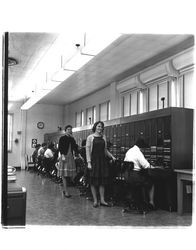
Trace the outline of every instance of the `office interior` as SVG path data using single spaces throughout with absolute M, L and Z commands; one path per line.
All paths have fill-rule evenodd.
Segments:
M 194 213 L 194 201 L 195 131 L 194 34 L 93 34 L 83 33 L 79 34 L 47 33 L 16 33 L 6 33 L 3 40 L 8 42 L 7 67 L 7 101 L 8 107 L 7 130 L 7 168 L 15 169 L 16 179 L 3 182 L 7 184 L 6 199 L 9 208 L 5 211 L 6 219 L 5 224 L 11 225 L 77 225 L 146 227 L 191 226 L 193 221 Z M 156 196 L 157 209 L 144 215 L 133 212 L 124 213 L 122 202 L 117 201 L 110 207 L 92 208 L 92 201 L 80 195 L 79 187 L 72 185 L 73 198 L 69 199 L 62 198 L 61 184 L 54 182 L 46 176 L 33 171 L 33 167 L 29 165 L 36 144 L 53 143 L 58 148 L 59 139 L 64 133 L 64 127 L 70 123 L 73 127 L 73 135 L 79 147 L 91 132 L 93 124 L 101 119 L 105 125 L 104 133 L 110 145 L 110 151 L 119 161 L 123 161 L 126 152 L 133 146 L 136 139 L 141 136 L 149 145 L 141 150 L 148 161 L 154 164 L 163 172 L 168 170 L 172 172 L 172 187 L 168 192 L 171 199 L 169 202 L 164 185 L 164 181 L 158 184 Z M 117 173 L 114 177 L 113 185 L 118 188 L 124 180 L 123 173 Z M 119 200 L 123 191 L 119 189 Z M 7 179 L 7 171 L 3 171 Z

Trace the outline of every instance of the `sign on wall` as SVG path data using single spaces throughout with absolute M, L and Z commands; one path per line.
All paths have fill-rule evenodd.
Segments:
M 32 139 L 32 142 L 31 147 L 34 148 L 36 147 L 37 143 L 37 139 Z

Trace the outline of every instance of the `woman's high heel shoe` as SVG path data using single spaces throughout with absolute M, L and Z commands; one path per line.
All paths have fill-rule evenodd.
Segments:
M 64 190 L 63 192 L 63 196 L 67 198 L 70 198 L 72 196 L 70 194 L 66 194 Z
M 97 208 L 98 207 L 98 203 L 94 202 L 93 205 L 94 208 Z

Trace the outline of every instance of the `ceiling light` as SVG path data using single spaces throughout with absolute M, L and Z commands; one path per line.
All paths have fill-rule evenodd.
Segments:
M 42 90 L 35 94 L 30 98 L 21 106 L 21 110 L 27 110 L 29 109 L 40 100 L 51 91 L 49 90 Z
M 90 40 L 85 33 L 84 40 L 84 44 L 79 43 L 75 43 L 76 48 L 77 46 L 77 51 L 75 51 L 73 55 L 64 63 L 63 62 L 61 57 L 61 68 L 57 72 L 53 74 L 50 81 L 46 81 L 45 87 L 36 91 L 38 92 L 32 95 L 28 100 L 21 108 L 22 110 L 26 110 L 33 106 L 35 104 L 46 95 L 53 89 L 59 85 L 60 84 L 56 84 L 52 85 L 52 81 L 53 83 L 55 82 L 60 83 L 64 81 L 70 77 L 74 72 L 78 70 L 90 61 L 92 58 L 103 50 L 123 34 L 115 34 L 111 35 L 105 34 L 96 34 L 95 40 L 92 35 Z
M 75 71 L 79 70 L 79 69 L 90 61 L 93 57 L 88 55 L 84 55 L 80 54 L 80 52 L 78 53 L 70 60 L 66 63 L 64 64 L 64 68 L 62 69 L 70 71 L 71 69 L 71 71 Z
M 95 33 L 97 34 L 87 35 L 85 33 L 84 42 L 84 46 L 81 50 L 82 55 L 83 54 L 87 54 L 96 55 L 98 54 L 102 51 L 108 46 L 122 35 L 121 33 L 108 33 L 104 34 L 100 33 Z
M 72 75 L 75 71 L 76 70 L 65 70 L 61 68 L 60 70 L 54 73 L 51 79 L 51 81 L 58 82 L 62 82 L 64 81 Z
M 9 57 L 8 58 L 8 66 L 14 66 L 18 64 L 17 60 L 15 58 Z

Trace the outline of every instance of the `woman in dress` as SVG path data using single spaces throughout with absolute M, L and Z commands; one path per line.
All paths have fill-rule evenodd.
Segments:
M 100 199 L 100 205 L 105 206 L 109 206 L 109 205 L 105 200 L 104 195 L 105 189 L 105 185 L 107 185 L 109 181 L 109 166 L 108 166 L 106 157 L 108 156 L 110 158 L 115 161 L 116 159 L 107 149 L 107 144 L 105 135 L 103 134 L 104 128 L 104 123 L 101 121 L 97 121 L 94 125 L 92 129 L 93 133 L 87 137 L 86 146 L 86 156 L 88 167 L 90 174 L 90 179 L 91 191 L 93 196 L 94 204 L 93 202 L 93 207 L 98 207 L 97 191 L 97 187 L 99 189 Z
M 72 127 L 71 125 L 67 125 L 65 128 L 65 135 L 60 138 L 59 143 L 59 151 L 60 155 L 59 162 L 58 176 L 61 177 L 62 177 L 63 183 L 63 193 L 64 197 L 68 198 L 72 197 L 71 196 L 68 191 L 67 182 L 67 177 L 69 177 L 73 180 L 76 175 L 76 167 L 73 155 L 73 153 L 74 151 L 77 156 L 78 154 L 78 147 L 75 140 L 72 135 Z

